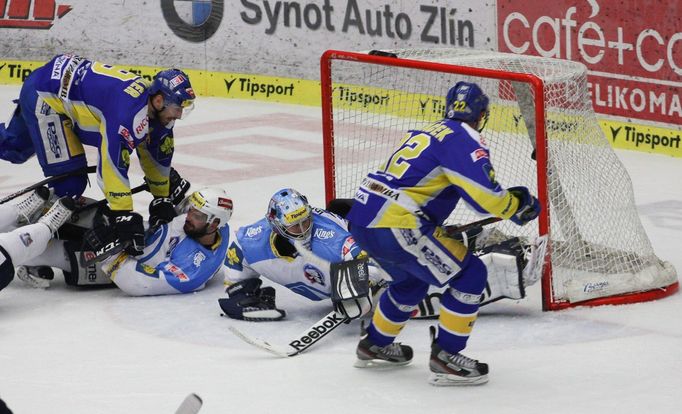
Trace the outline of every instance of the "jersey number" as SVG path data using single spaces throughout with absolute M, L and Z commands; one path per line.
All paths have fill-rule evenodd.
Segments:
M 138 97 L 143 93 L 146 88 L 144 81 L 136 74 L 116 67 L 98 62 L 94 62 L 91 68 L 92 72 L 102 75 L 112 77 L 125 82 L 135 80 L 134 82 L 127 86 L 124 90 L 125 92 L 134 98 Z
M 408 136 L 399 149 L 391 155 L 383 171 L 383 172 L 396 178 L 401 178 L 409 168 L 411 164 L 407 161 L 417 158 L 431 143 L 431 136 L 421 133 L 413 136 Z

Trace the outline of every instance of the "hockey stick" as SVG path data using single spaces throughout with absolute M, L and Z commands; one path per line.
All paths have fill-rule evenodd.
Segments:
M 175 412 L 175 414 L 197 414 L 200 410 L 203 404 L 202 400 L 196 393 L 191 393 L 186 397 L 178 408 Z
M 485 219 L 463 225 L 456 226 L 456 225 L 443 226 L 443 228 L 449 236 L 464 232 L 473 228 L 486 225 L 491 224 L 498 222 L 502 220 L 502 218 L 496 217 L 489 217 Z
M 48 177 L 43 180 L 39 182 L 29 186 L 21 190 L 15 192 L 1 199 L 0 200 L 0 204 L 3 204 L 19 196 L 27 193 L 40 187 L 55 181 L 72 176 L 79 175 L 85 173 L 91 173 L 96 171 L 96 166 L 89 166 L 85 168 L 53 176 Z
M 280 346 L 271 344 L 267 341 L 257 338 L 248 336 L 232 325 L 228 328 L 231 332 L 244 341 L 249 344 L 283 358 L 295 356 L 303 352 L 319 341 L 340 325 L 348 320 L 345 316 L 338 314 L 334 311 L 332 311 L 326 315 L 284 346 Z

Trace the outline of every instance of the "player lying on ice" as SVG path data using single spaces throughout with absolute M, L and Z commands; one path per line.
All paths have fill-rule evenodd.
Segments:
M 15 163 L 23 163 L 35 154 L 46 177 L 67 175 L 51 182 L 50 186 L 58 197 L 66 196 L 77 197 L 82 195 L 87 185 L 87 161 L 83 145 L 98 148 L 98 182 L 110 206 L 110 215 L 121 238 L 132 241 L 126 250 L 136 256 L 142 253 L 144 234 L 142 217 L 134 211 L 128 172 L 132 151 L 136 152 L 156 203 L 168 203 L 170 167 L 174 149 L 173 127 L 176 120 L 184 118 L 193 108 L 195 96 L 187 74 L 174 68 L 159 72 L 150 83 L 141 77 L 118 67 L 66 54 L 56 56 L 45 65 L 33 71 L 25 80 L 13 115 L 7 125 L 0 123 L 0 158 Z
M 99 263 L 82 266 L 82 252 L 120 242 L 115 227 L 109 226 L 100 211 L 87 214 L 72 214 L 80 208 L 69 196 L 59 199 L 46 214 L 35 221 L 49 201 L 50 191 L 45 186 L 35 191 L 23 201 L 15 205 L 7 204 L 0 205 L 0 246 L 2 264 L 0 270 L 0 286 L 4 288 L 16 275 L 36 287 L 46 287 L 48 283 L 36 271 L 47 266 L 63 269 L 67 284 L 78 286 L 108 285 L 113 283 L 124 292 L 133 296 L 187 293 L 202 289 L 213 276 L 221 271 L 229 242 L 230 229 L 228 223 L 232 213 L 232 202 L 224 190 L 209 188 L 193 192 L 179 206 L 184 212 L 166 223 L 151 216 L 155 230 L 148 233 L 142 255 L 135 257 L 122 250 Z M 16 227 L 19 220 L 35 223 Z M 59 235 L 66 235 L 70 240 L 57 239 L 59 229 Z M 81 244 L 80 238 L 88 241 Z M 72 236 L 80 233 L 81 238 Z
M 276 307 L 274 287 L 261 287 L 263 277 L 313 301 L 334 300 L 331 268 L 327 262 L 351 261 L 365 255 L 347 230 L 347 223 L 343 218 L 350 208 L 352 200 L 340 199 L 332 201 L 326 210 L 311 207 L 305 197 L 294 189 L 284 189 L 276 192 L 270 200 L 266 217 L 252 224 L 239 228 L 228 250 L 225 279 L 227 298 L 220 299 L 219 303 L 225 315 L 231 318 L 252 321 L 276 321 L 285 318 L 285 311 Z M 482 301 L 483 305 L 505 298 L 518 299 L 525 297 L 525 288 L 536 282 L 540 276 L 541 264 L 536 257 L 543 257 L 544 245 L 531 246 L 516 238 L 510 238 L 495 230 L 479 228 L 453 236 L 463 238 L 471 250 L 476 249 L 480 258 L 486 265 L 489 275 Z M 428 297 L 414 310 L 413 318 L 437 317 L 443 288 L 434 288 Z M 342 300 L 334 304 L 337 311 L 355 318 L 369 309 L 369 301 L 362 297 Z M 374 295 L 383 291 L 390 277 L 370 261 L 368 282 Z M 298 240 L 324 262 L 307 255 L 300 255 L 294 243 Z

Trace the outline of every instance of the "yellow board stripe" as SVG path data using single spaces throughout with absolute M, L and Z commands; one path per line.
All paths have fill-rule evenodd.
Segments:
M 440 325 L 452 333 L 464 336 L 468 336 L 471 332 L 476 319 L 477 319 L 477 313 L 471 314 L 461 314 L 453 312 L 441 306 L 439 321 Z

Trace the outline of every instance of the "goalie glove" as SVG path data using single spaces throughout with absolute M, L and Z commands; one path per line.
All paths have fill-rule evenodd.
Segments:
M 275 289 L 271 287 L 260 288 L 262 283 L 261 279 L 255 278 L 235 283 L 227 287 L 226 292 L 229 298 L 222 298 L 218 300 L 219 304 L 225 315 L 233 319 L 249 321 L 278 321 L 283 319 L 286 315 L 285 311 L 276 308 L 275 301 Z

